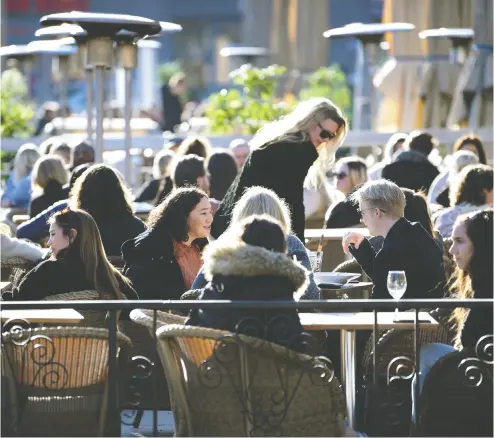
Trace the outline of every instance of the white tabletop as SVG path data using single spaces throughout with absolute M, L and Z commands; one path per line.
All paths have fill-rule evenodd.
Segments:
M 362 234 L 366 237 L 370 236 L 369 230 L 366 228 L 356 227 L 351 228 L 342 228 L 320 229 L 306 229 L 304 232 L 304 237 L 311 240 L 320 239 L 321 235 L 323 235 L 325 240 L 341 240 L 345 233 L 350 231 L 354 231 Z
M 4 310 L 0 309 L 0 318 L 2 322 L 4 322 L 10 319 L 26 319 L 29 323 L 64 324 L 77 324 L 84 320 L 84 318 L 80 313 L 73 309 L 46 309 L 40 310 L 36 309 L 16 310 Z
M 373 312 L 360 312 L 358 313 L 300 313 L 299 316 L 304 329 L 309 331 L 326 330 L 369 330 L 373 328 L 374 320 L 374 316 Z M 378 312 L 378 329 L 389 329 L 393 328 L 404 329 L 413 329 L 415 314 L 414 312 L 399 312 L 400 318 L 408 319 L 406 321 L 394 322 L 395 312 Z M 438 327 L 439 323 L 435 320 L 426 312 L 419 312 L 420 329 L 434 329 Z

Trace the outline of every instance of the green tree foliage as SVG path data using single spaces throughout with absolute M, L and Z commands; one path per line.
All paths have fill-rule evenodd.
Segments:
M 310 74 L 307 80 L 308 86 L 304 88 L 300 91 L 300 98 L 304 100 L 315 97 L 324 97 L 328 98 L 338 106 L 349 119 L 352 113 L 351 109 L 352 105 L 351 92 L 348 86 L 345 75 L 337 63 L 327 67 L 322 67 Z
M 1 77 L 1 84 L 0 95 L 1 99 L 0 116 L 0 136 L 5 138 L 12 137 L 28 137 L 32 132 L 31 120 L 34 118 L 34 107 L 33 103 L 29 101 L 28 97 L 26 81 L 22 74 L 15 68 L 4 71 Z
M 241 88 L 224 89 L 210 96 L 208 105 L 206 109 L 206 114 L 210 122 L 209 131 L 214 134 L 254 134 L 264 123 L 275 120 L 286 114 L 289 109 L 285 103 L 276 98 L 276 88 L 279 77 L 285 73 L 286 67 L 274 65 L 264 68 L 259 68 L 246 64 L 230 74 L 234 84 Z

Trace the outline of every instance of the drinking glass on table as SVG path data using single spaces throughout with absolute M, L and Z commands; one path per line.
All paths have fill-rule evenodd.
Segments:
M 313 272 L 321 272 L 323 254 L 322 252 L 316 251 L 307 250 L 307 251 L 309 258 L 312 271 Z
M 388 291 L 394 300 L 399 301 L 403 296 L 406 291 L 407 287 L 407 281 L 405 271 L 389 271 L 387 278 L 387 285 Z M 396 307 L 395 312 L 395 322 L 398 321 L 398 310 Z

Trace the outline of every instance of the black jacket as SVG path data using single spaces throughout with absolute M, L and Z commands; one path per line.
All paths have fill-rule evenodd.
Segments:
M 304 240 L 305 212 L 303 201 L 303 184 L 309 169 L 318 157 L 317 149 L 309 142 L 294 143 L 290 142 L 279 142 L 253 151 L 240 172 L 228 190 L 215 216 L 212 226 L 212 235 L 216 238 L 224 232 L 230 223 L 232 211 L 236 203 L 244 193 L 245 189 L 254 186 L 261 186 L 273 190 L 278 196 L 286 201 L 291 210 L 292 228 L 299 239 Z
M 365 272 L 373 281 L 372 297 L 380 299 L 391 298 L 387 289 L 387 275 L 390 270 L 405 270 L 407 281 L 407 289 L 403 298 L 410 299 L 435 299 L 444 297 L 445 275 L 443 264 L 442 251 L 434 240 L 419 223 L 412 223 L 404 218 L 400 218 L 389 231 L 385 239 L 381 250 L 376 253 L 367 239 L 362 242 L 358 249 L 350 248 L 352 254 Z
M 161 181 L 161 179 L 151 179 L 142 185 L 138 190 L 135 195 L 134 202 L 146 202 L 153 203 L 158 193 Z
M 400 187 L 407 188 L 417 191 L 421 190 L 427 193 L 433 181 L 440 173 L 436 166 L 431 163 L 425 155 L 417 151 L 412 150 L 408 150 L 400 153 L 394 162 L 385 166 L 382 172 L 382 178 L 389 180 L 395 183 Z
M 18 287 L 13 289 L 12 300 L 35 301 L 40 300 L 49 296 L 61 294 L 70 292 L 95 289 L 95 285 L 86 278 L 83 261 L 78 257 L 73 258 L 58 259 L 49 259 L 42 262 L 25 275 Z M 129 300 L 137 300 L 139 298 L 135 291 L 118 277 L 120 290 Z M 5 294 L 2 298 L 6 298 Z
M 168 85 L 164 85 L 161 90 L 162 98 L 162 105 L 163 115 L 164 121 L 162 127 L 163 131 L 174 131 L 176 126 L 181 124 L 182 106 L 179 96 L 172 93 Z
M 138 217 L 131 215 L 124 215 L 114 219 L 102 220 L 100 219 L 96 220 L 101 236 L 105 251 L 108 256 L 120 256 L 123 243 L 137 236 L 146 230 L 146 226 Z
M 346 199 L 330 206 L 326 214 L 326 228 L 343 228 L 352 227 L 356 226 L 360 224 L 360 215 L 358 212 L 358 207 L 352 202 L 347 197 Z
M 160 181 L 159 187 L 157 191 L 157 194 L 153 201 L 155 206 L 159 205 L 171 192 L 173 189 L 173 182 L 170 176 L 166 176 L 165 178 Z
M 124 273 L 130 280 L 141 299 L 152 300 L 164 300 L 168 299 L 179 300 L 181 295 L 185 292 L 185 285 L 180 267 L 175 257 L 172 239 L 170 235 L 153 229 L 148 229 L 137 237 L 126 242 L 122 247 L 122 255 L 125 262 Z M 205 239 L 198 239 L 197 243 L 202 250 L 207 242 Z
M 461 342 L 464 348 L 469 348 L 474 349 L 479 339 L 486 335 L 493 335 L 493 306 L 487 306 L 470 310 L 461 333 Z M 472 286 L 474 293 L 473 298 L 493 299 L 493 286 L 492 269 L 485 277 L 479 281 L 472 281 Z
M 199 300 L 293 300 L 304 292 L 308 283 L 307 271 L 284 254 L 272 252 L 262 248 L 241 243 L 241 244 L 223 246 L 213 245 L 206 251 L 204 269 L 206 277 L 210 282 L 202 291 Z M 211 328 L 246 334 L 296 349 L 295 342 L 303 331 L 296 309 L 245 309 L 224 310 L 220 309 L 192 309 L 185 324 Z
M 54 180 L 50 180 L 47 185 L 42 194 L 32 198 L 29 207 L 29 212 L 30 218 L 32 218 L 51 206 L 56 202 L 62 200 L 67 199 L 68 195 L 68 189 L 63 188 L 58 182 Z

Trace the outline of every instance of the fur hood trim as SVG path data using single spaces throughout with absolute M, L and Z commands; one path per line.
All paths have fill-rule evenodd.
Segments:
M 264 248 L 250 245 L 243 243 L 232 245 L 220 245 L 213 243 L 206 248 L 204 255 L 204 268 L 205 278 L 210 282 L 215 275 L 248 277 L 263 276 L 275 276 L 288 278 L 292 283 L 294 287 L 294 297 L 297 301 L 308 287 L 309 281 L 308 273 L 304 267 L 297 262 L 292 260 L 284 254 L 270 251 Z

